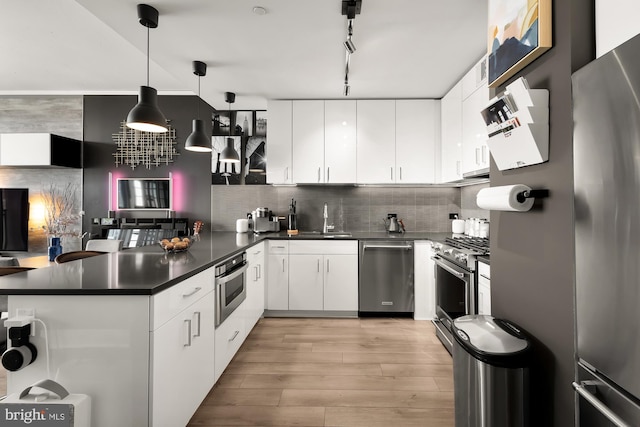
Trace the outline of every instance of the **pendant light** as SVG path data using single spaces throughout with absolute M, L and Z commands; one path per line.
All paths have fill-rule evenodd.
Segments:
M 234 138 L 227 138 L 227 142 L 226 146 L 221 153 L 219 158 L 220 162 L 229 163 L 240 163 L 240 158 L 238 153 L 234 147 Z M 229 119 L 230 135 L 232 134 L 231 125 L 232 125 L 230 104 L 235 101 L 235 93 L 229 92 L 225 92 L 225 99 L 229 106 Z
M 157 104 L 157 92 L 155 88 L 149 86 L 149 28 L 157 28 L 159 13 L 154 7 L 144 4 L 138 4 L 137 9 L 140 24 L 147 27 L 147 86 L 141 86 L 138 98 L 138 102 L 128 114 L 126 122 L 127 127 L 142 131 L 159 133 L 168 132 L 167 121 L 164 115 L 160 110 Z
M 211 137 L 207 136 L 204 130 L 204 123 L 200 118 L 200 111 L 199 107 L 200 103 L 200 77 L 205 76 L 207 67 L 206 63 L 199 61 L 193 61 L 193 73 L 198 76 L 198 96 L 197 119 L 192 120 L 192 132 L 186 140 L 185 145 L 186 150 L 197 152 L 211 152 L 212 148 Z

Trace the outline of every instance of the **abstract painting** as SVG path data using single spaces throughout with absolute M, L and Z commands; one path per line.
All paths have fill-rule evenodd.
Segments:
M 488 87 L 497 87 L 521 70 L 546 51 L 552 46 L 551 27 L 551 0 L 489 0 L 488 51 Z

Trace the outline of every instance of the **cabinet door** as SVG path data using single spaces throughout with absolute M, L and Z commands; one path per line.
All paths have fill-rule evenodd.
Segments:
M 395 183 L 395 100 L 357 100 L 357 182 L 365 184 L 384 184 Z
M 395 140 L 396 168 L 395 179 L 396 183 L 435 183 L 436 155 L 440 132 L 440 111 L 439 100 L 396 100 L 396 125 Z
M 265 244 L 264 242 L 247 249 L 247 256 L 248 267 L 247 278 L 247 294 L 245 302 L 247 306 L 246 310 L 246 332 L 250 332 L 253 327 L 262 315 L 264 310 L 265 302 L 265 281 L 264 274 L 265 252 Z
M 463 173 L 475 171 L 487 167 L 489 154 L 487 148 L 481 148 L 485 145 L 488 138 L 485 124 L 480 111 L 487 107 L 489 100 L 489 89 L 485 85 L 473 92 L 468 98 L 464 99 L 462 104 L 463 114 Z
M 323 259 L 322 255 L 310 255 L 290 254 L 289 288 L 289 310 L 323 310 Z
M 324 101 L 320 100 L 303 100 L 301 101 L 293 101 L 293 183 L 324 183 Z
M 292 101 L 269 100 L 267 108 L 268 120 L 268 143 L 266 147 L 267 153 L 267 182 L 277 184 L 293 184 L 292 177 Z
M 286 254 L 268 254 L 267 282 L 267 297 L 266 308 L 269 310 L 289 310 L 289 279 L 288 260 L 289 256 Z
M 215 357 L 214 361 L 215 371 L 215 379 L 218 380 L 241 345 L 246 337 L 245 322 L 243 311 L 246 309 L 246 299 L 231 315 L 224 320 L 224 322 L 215 329 Z M 212 363 L 210 359 L 208 363 Z
M 191 306 L 151 333 L 152 349 L 151 420 L 150 425 L 171 427 L 181 425 L 186 425 L 208 393 L 215 382 L 214 353 L 214 293 L 210 292 Z
M 490 280 L 478 275 L 478 314 L 491 315 L 491 297 Z
M 324 310 L 331 311 L 358 311 L 358 254 L 352 254 L 350 255 L 325 255 L 324 260 Z
M 325 149 L 324 153 L 325 165 L 325 183 L 356 183 L 356 101 L 352 100 L 327 100 L 325 103 Z
M 435 263 L 431 258 L 433 254 L 431 242 L 425 241 L 416 241 L 414 244 L 414 284 L 415 302 L 414 319 L 419 320 L 430 320 L 435 318 Z
M 450 182 L 462 179 L 462 83 L 459 82 L 441 99 L 441 182 Z

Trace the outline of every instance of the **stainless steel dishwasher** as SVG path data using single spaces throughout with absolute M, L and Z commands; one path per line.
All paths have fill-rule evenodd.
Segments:
M 409 241 L 387 240 L 361 240 L 359 246 L 359 314 L 403 313 L 409 314 L 414 312 L 414 265 L 413 242 Z

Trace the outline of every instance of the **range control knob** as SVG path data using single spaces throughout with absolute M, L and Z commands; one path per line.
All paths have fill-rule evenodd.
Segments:
M 456 257 L 455 257 L 458 262 L 465 263 L 468 261 L 468 255 L 466 254 L 456 254 Z
M 444 252 L 445 255 L 451 255 L 453 253 L 453 249 L 445 249 Z

